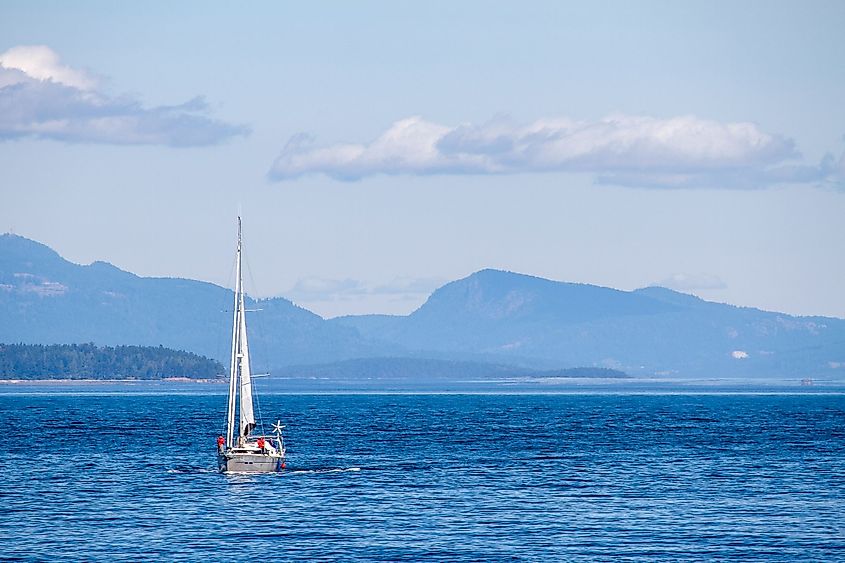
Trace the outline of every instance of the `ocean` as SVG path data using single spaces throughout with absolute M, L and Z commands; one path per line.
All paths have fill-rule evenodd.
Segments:
M 4 446 L 0 470 L 1 560 L 170 561 L 295 560 L 336 561 L 647 561 L 714 560 L 845 561 L 845 396 L 838 394 L 712 394 L 668 393 L 626 394 L 273 394 L 261 396 L 260 409 L 267 427 L 279 417 L 287 426 L 288 470 L 277 475 L 222 475 L 215 470 L 215 437 L 223 432 L 225 397 L 220 391 L 131 393 L 95 391 L 18 393 L 3 388 L 0 400 Z

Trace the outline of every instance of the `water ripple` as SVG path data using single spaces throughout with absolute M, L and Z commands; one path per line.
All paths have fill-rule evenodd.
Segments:
M 283 414 L 288 427 L 289 455 L 286 472 L 262 475 L 221 475 L 215 468 L 215 438 L 220 432 L 223 397 L 148 395 L 39 396 L 0 396 L 7 447 L 0 462 L 0 528 L 8 533 L 0 551 L 3 560 L 170 561 L 229 561 L 248 557 L 288 560 L 354 561 L 723 560 L 838 560 L 845 547 L 845 413 L 840 396 L 444 396 L 271 396 L 262 399 L 263 411 Z

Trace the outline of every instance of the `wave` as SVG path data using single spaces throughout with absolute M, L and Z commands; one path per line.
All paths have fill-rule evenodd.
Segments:
M 328 473 L 351 472 L 356 472 L 361 471 L 361 467 L 351 467 L 347 468 L 324 468 L 302 469 L 293 469 L 282 472 L 284 474 L 292 475 L 303 474 L 321 474 Z

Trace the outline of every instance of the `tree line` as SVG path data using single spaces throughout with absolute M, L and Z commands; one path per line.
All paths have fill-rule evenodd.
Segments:
M 193 353 L 165 348 L 161 346 L 98 346 L 92 343 L 80 344 L 56 344 L 52 345 L 30 344 L 0 344 L 0 379 L 132 379 L 151 380 L 172 377 L 203 379 L 219 377 L 224 373 L 223 366 L 217 361 Z

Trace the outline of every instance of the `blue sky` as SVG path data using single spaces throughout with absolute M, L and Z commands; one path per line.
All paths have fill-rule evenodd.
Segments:
M 44 242 L 77 263 L 105 260 L 141 275 L 188 277 L 229 284 L 234 216 L 242 208 L 254 294 L 282 295 L 325 316 L 370 312 L 410 313 L 439 284 L 488 266 L 627 290 L 658 283 L 714 300 L 798 314 L 845 316 L 845 159 L 845 5 L 841 2 L 598 2 L 592 3 L 535 2 L 498 6 L 480 2 L 374 3 L 183 3 L 37 2 L 0 3 L 0 228 Z

